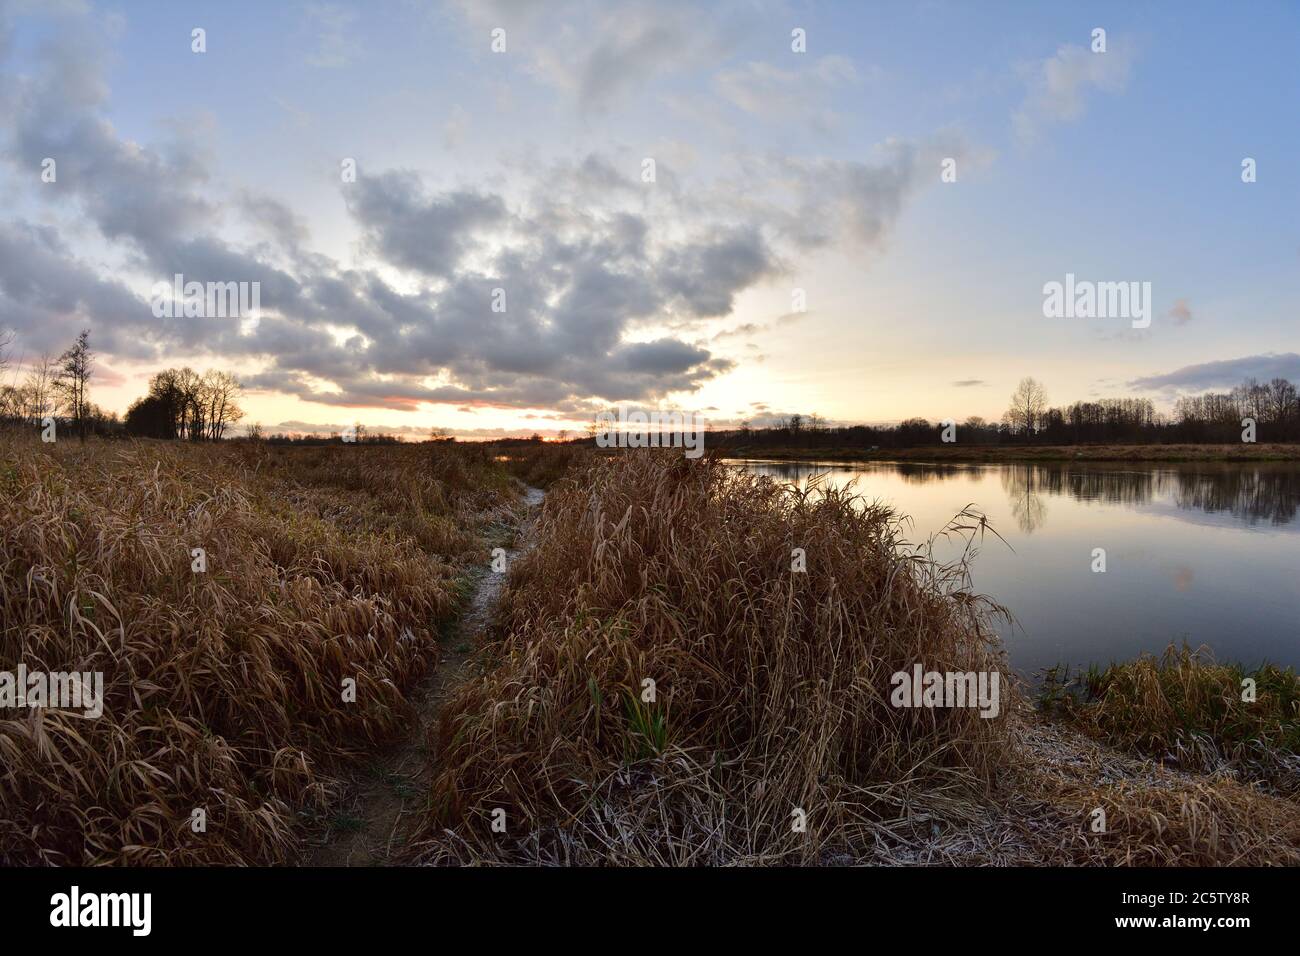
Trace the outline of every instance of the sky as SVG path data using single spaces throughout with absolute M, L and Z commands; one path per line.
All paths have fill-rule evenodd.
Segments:
M 121 413 L 165 366 L 230 369 L 244 382 L 246 421 L 269 431 L 325 431 L 353 423 L 418 438 L 434 426 L 464 437 L 576 431 L 612 404 L 701 412 L 717 427 L 811 413 L 832 422 L 999 419 L 1022 376 L 1040 379 L 1052 403 L 1139 394 L 1167 410 L 1177 396 L 1280 375 L 1300 381 L 1296 336 L 1300 278 L 1300 3 L 1087 3 L 521 2 L 80 2 L 0 0 L 0 328 L 14 330 L 13 363 L 66 348 L 84 327 L 99 358 L 90 399 Z M 1150 326 L 1136 329 L 1127 317 L 1045 317 L 1045 283 L 1087 280 L 1150 283 Z M 257 315 L 157 316 L 158 283 L 259 283 Z

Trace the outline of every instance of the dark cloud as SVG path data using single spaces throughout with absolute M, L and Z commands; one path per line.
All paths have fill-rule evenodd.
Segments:
M 748 226 L 726 230 L 718 229 L 708 238 L 670 251 L 660 263 L 663 283 L 669 291 L 680 298 L 690 314 L 701 318 L 725 316 L 732 311 L 735 294 L 776 271 L 774 259 L 757 227 Z
M 61 19 L 56 33 L 38 46 L 32 72 L 4 75 L 0 86 L 10 86 L 10 115 L 4 129 L 6 155 L 27 171 L 38 170 L 46 157 L 56 161 L 57 183 L 47 184 L 41 195 L 56 200 L 72 194 L 108 239 L 130 239 L 146 250 L 157 250 L 177 235 L 200 227 L 216 218 L 216 208 L 196 191 L 208 181 L 195 146 L 180 129 L 169 143 L 147 149 L 122 138 L 102 114 L 109 92 L 103 80 L 105 49 L 102 34 L 85 21 Z
M 630 193 L 638 189 L 638 184 L 612 164 L 609 160 L 591 153 L 584 160 L 571 178 L 575 186 L 585 189 L 595 189 L 610 193 Z
M 118 281 L 101 278 L 95 270 L 75 259 L 53 228 L 17 221 L 0 223 L 0 312 L 5 326 L 13 327 L 23 334 L 22 345 L 32 353 L 61 350 L 84 326 L 104 324 L 105 334 L 96 337 L 96 347 L 127 358 L 147 358 L 153 356 L 142 335 L 147 324 L 154 322 L 147 302 L 138 298 Z
M 502 223 L 506 217 L 506 206 L 500 197 L 471 191 L 455 191 L 431 197 L 425 196 L 419 176 L 411 171 L 392 171 L 372 176 L 364 176 L 344 188 L 349 210 L 363 229 L 365 237 L 375 252 L 390 263 L 435 277 L 446 277 L 454 274 L 461 261 L 475 246 L 475 233 L 484 227 Z
M 305 222 L 290 208 L 274 198 L 243 191 L 239 197 L 238 204 L 248 219 L 261 227 L 280 246 L 295 252 L 308 238 L 308 230 Z
M 1202 390 L 1234 386 L 1251 377 L 1265 382 L 1278 376 L 1300 382 L 1300 353 L 1265 353 L 1258 355 L 1209 362 L 1185 366 L 1168 373 L 1135 379 L 1127 384 L 1133 388 L 1150 390 L 1169 389 Z
M 779 252 L 848 237 L 872 247 L 884 242 L 909 195 L 938 176 L 938 155 L 962 155 L 956 144 L 889 142 L 868 162 L 769 160 L 758 172 L 780 197 L 739 195 L 733 183 L 687 195 L 663 162 L 654 189 L 646 190 L 627 161 L 590 154 L 575 163 L 520 170 L 512 195 L 461 187 L 436 191 L 409 169 L 369 173 L 339 188 L 371 259 L 354 268 L 309 250 L 311 237 L 300 215 L 276 199 L 242 190 L 225 197 L 203 159 L 215 149 L 201 128 L 175 126 L 160 143 L 134 143 L 108 122 L 104 32 L 75 16 L 50 33 L 23 74 L 0 64 L 0 149 L 29 179 L 46 155 L 58 160 L 59 182 L 42 191 L 52 217 L 95 229 L 134 272 L 159 282 L 179 273 L 189 282 L 259 282 L 262 313 L 255 326 L 235 319 L 155 319 L 148 306 L 149 286 L 133 290 L 74 253 L 53 227 L 0 220 L 0 309 L 27 344 L 63 344 L 87 324 L 102 352 L 138 360 L 168 360 L 177 353 L 264 363 L 249 385 L 336 406 L 412 409 L 425 402 L 586 412 L 598 402 L 658 400 L 670 392 L 695 390 L 734 366 L 699 344 L 663 336 L 645 342 L 647 326 L 667 327 L 689 340 L 707 320 L 730 316 L 741 293 L 785 272 Z M 572 85 L 581 103 L 600 108 L 625 85 L 716 48 L 717 36 L 666 21 L 648 6 L 618 17 L 592 5 L 600 36 L 566 63 L 535 63 Z M 251 226 L 258 243 L 241 246 L 231 225 Z M 401 269 L 413 282 L 394 287 L 383 267 Z M 505 290 L 506 311 L 493 311 L 493 289 Z M 0 15 L 0 53 L 7 35 Z
M 617 357 L 620 365 L 630 373 L 649 373 L 659 375 L 680 374 L 710 361 L 710 352 L 673 339 L 661 339 L 653 342 L 627 344 L 620 348 Z
M 412 409 L 424 402 L 582 409 L 591 402 L 658 399 L 669 391 L 694 389 L 732 366 L 705 349 L 667 337 L 649 343 L 624 341 L 638 323 L 729 314 L 737 294 L 775 271 L 772 255 L 756 227 L 710 228 L 673 241 L 657 239 L 641 214 L 601 205 L 602 197 L 628 192 L 633 183 L 605 158 L 590 155 L 573 169 L 566 202 L 536 201 L 511 214 L 502 195 L 466 189 L 429 192 L 416 173 L 400 170 L 368 175 L 340 188 L 368 249 L 382 261 L 425 277 L 431 284 L 402 293 L 369 269 L 346 269 L 327 257 L 303 251 L 310 238 L 301 217 L 276 199 L 239 191 L 224 208 L 212 191 L 199 132 L 177 128 L 171 142 L 144 145 L 122 139 L 104 117 L 103 46 L 82 22 L 51 36 L 30 76 L 0 76 L 14 108 L 0 126 L 7 157 L 30 171 L 48 154 L 58 160 L 58 185 L 46 194 L 65 211 L 70 204 L 150 282 L 134 291 L 78 260 L 52 227 L 0 221 L 0 304 L 27 344 L 56 346 L 89 324 L 100 351 L 138 360 L 163 360 L 177 352 L 266 362 L 248 384 L 338 406 Z M 262 315 L 252 328 L 234 318 L 156 319 L 149 306 L 150 286 L 180 273 L 187 282 L 259 282 Z M 219 234 L 223 208 L 243 218 L 265 237 L 259 246 L 244 249 Z M 506 290 L 506 312 L 492 311 L 495 288 Z

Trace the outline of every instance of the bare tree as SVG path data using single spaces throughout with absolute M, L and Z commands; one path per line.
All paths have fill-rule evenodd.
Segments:
M 12 352 L 12 345 L 16 333 L 12 330 L 0 330 L 0 374 L 8 369 Z
M 1273 422 L 1282 423 L 1288 422 L 1295 413 L 1297 402 L 1297 391 L 1296 386 L 1286 379 L 1281 377 L 1272 379 L 1268 386 L 1270 409 L 1270 417 Z
M 25 407 L 26 401 L 24 388 L 7 385 L 0 385 L 0 421 L 11 422 L 19 422 L 25 419 Z
M 165 425 L 161 425 L 159 434 L 165 432 L 166 438 L 185 438 L 185 423 L 188 418 L 188 401 L 180 380 L 180 372 L 175 369 L 164 369 L 154 375 L 150 382 L 149 395 L 155 402 L 161 418 L 165 420 Z
M 23 388 L 27 417 L 33 425 L 40 426 L 46 417 L 53 414 L 55 410 L 55 387 L 59 370 L 56 360 L 46 352 L 28 369 Z
M 243 389 L 240 383 L 229 373 L 218 370 L 209 370 L 203 377 L 199 385 L 200 402 L 203 409 L 204 426 L 207 438 L 214 441 L 222 439 L 227 428 L 242 418 L 244 413 L 235 400 Z
M 17 372 L 15 372 L 14 382 L 6 385 L 0 385 L 0 420 L 9 421 L 19 421 L 23 418 L 25 400 L 24 389 L 17 385 Z M 0 330 L 0 375 L 9 368 L 12 352 L 11 347 L 15 334 L 12 330 Z
M 1042 385 L 1031 377 L 1025 377 L 1019 383 L 1011 398 L 1011 405 L 1004 417 L 1008 424 L 1015 430 L 1024 432 L 1028 438 L 1039 428 L 1047 406 L 1047 395 Z
M 200 440 L 204 434 L 204 419 L 205 405 L 202 394 L 202 377 L 189 366 L 176 370 L 172 370 L 172 384 L 176 390 L 179 398 L 180 419 L 178 430 L 179 437 L 195 441 Z
M 65 351 L 59 358 L 58 376 L 55 382 L 55 388 L 63 399 L 64 407 L 77 424 L 81 441 L 85 442 L 88 399 L 88 383 L 93 374 L 93 354 L 88 344 L 89 330 L 83 329 L 74 345 Z

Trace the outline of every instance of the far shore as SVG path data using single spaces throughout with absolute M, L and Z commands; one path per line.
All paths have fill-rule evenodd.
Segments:
M 929 462 L 1019 462 L 1023 461 L 1230 462 L 1300 461 L 1300 445 L 1275 443 L 1133 445 L 1016 446 L 1007 445 L 941 445 L 870 450 L 855 448 L 756 447 L 739 444 L 733 446 L 723 445 L 718 449 L 727 458 L 772 459 L 806 461 L 906 461 Z

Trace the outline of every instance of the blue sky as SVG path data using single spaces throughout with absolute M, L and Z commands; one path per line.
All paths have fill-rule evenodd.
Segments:
M 19 356 L 60 349 L 86 324 L 102 354 L 96 401 L 121 412 L 158 367 L 232 367 L 247 382 L 249 421 L 423 429 L 439 424 L 467 435 L 577 427 L 612 401 L 702 410 L 720 423 L 800 412 L 846 421 L 998 417 L 1020 376 L 1038 376 L 1053 402 L 1139 393 L 1166 404 L 1181 391 L 1227 386 L 1249 374 L 1300 374 L 1294 330 L 1300 290 L 1300 7 L 1294 4 L 784 3 L 177 3 L 29 4 L 0 5 L 0 278 L 0 326 L 16 328 Z M 148 310 L 151 285 L 178 270 L 200 281 L 261 281 L 264 316 L 253 328 L 210 318 L 160 324 Z M 1150 281 L 1154 303 L 1151 328 L 1137 331 L 1122 319 L 1044 319 L 1042 286 L 1069 273 L 1099 281 Z M 501 316 L 478 310 L 501 287 L 513 305 Z M 40 160 L 57 159 L 58 182 L 41 183 Z M 790 316 L 792 289 L 805 290 L 808 313 Z M 344 157 L 357 160 L 358 182 L 339 181 Z M 940 162 L 956 158 L 957 182 L 940 182 Z M 1256 159 L 1258 181 L 1241 182 L 1242 158 Z M 193 28 L 206 30 L 207 52 L 191 52 Z M 506 52 L 489 49 L 493 28 L 506 29 Z M 791 51 L 792 29 L 806 30 L 807 52 Z M 1089 50 L 1096 27 L 1106 29 L 1106 53 Z M 656 182 L 640 181 L 644 158 L 655 158 Z

